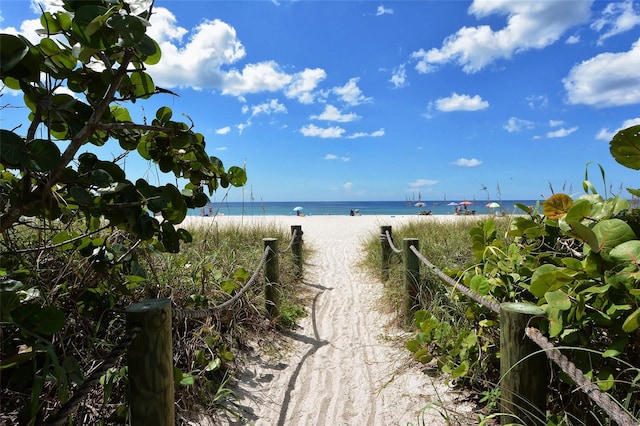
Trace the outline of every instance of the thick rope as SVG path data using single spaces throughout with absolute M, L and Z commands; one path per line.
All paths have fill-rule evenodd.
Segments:
M 244 286 L 233 297 L 219 305 L 207 309 L 189 310 L 176 309 L 172 311 L 172 316 L 177 319 L 198 319 L 205 318 L 212 315 L 217 311 L 223 310 L 230 306 L 242 297 L 256 281 L 266 261 L 269 252 L 271 247 L 266 247 L 260 262 L 253 274 Z
M 396 248 L 393 243 L 391 236 L 388 230 L 384 232 L 386 233 L 380 236 L 381 241 L 387 241 L 390 247 L 395 253 L 399 254 L 403 252 L 403 250 Z
M 47 426 L 62 426 L 67 424 L 69 416 L 76 410 L 78 405 L 84 400 L 91 390 L 94 387 L 99 383 L 100 379 L 109 369 L 113 367 L 118 360 L 124 353 L 141 331 L 141 327 L 132 327 L 120 340 L 108 356 L 104 360 L 102 364 L 94 370 L 91 374 L 83 383 L 70 399 L 64 404 L 60 408 L 45 424 Z
M 585 394 L 601 408 L 620 426 L 637 426 L 638 422 L 633 419 L 628 413 L 622 410 L 620 406 L 613 401 L 609 395 L 600 391 L 597 385 L 590 381 L 581 370 L 576 367 L 572 362 L 549 342 L 541 333 L 538 329 L 531 327 L 527 327 L 524 334 L 543 349 L 547 356 L 567 374 Z
M 294 243 L 298 242 L 297 233 L 298 235 L 298 231 L 299 230 L 295 229 L 292 234 L 292 236 L 288 246 L 284 249 L 283 250 L 279 250 L 279 253 L 284 253 L 288 251 L 293 247 Z
M 484 306 L 497 314 L 500 314 L 500 305 L 483 297 L 472 291 L 468 288 L 455 281 L 441 271 L 434 265 L 427 260 L 412 244 L 410 248 L 413 253 L 442 280 L 446 283 L 450 285 L 455 289 L 459 291 L 478 303 Z

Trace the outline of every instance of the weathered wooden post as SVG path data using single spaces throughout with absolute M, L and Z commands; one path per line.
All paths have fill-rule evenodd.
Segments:
M 405 326 L 410 326 L 413 320 L 413 314 L 419 302 L 418 300 L 420 271 L 420 264 L 419 259 L 410 247 L 413 246 L 419 251 L 419 240 L 414 238 L 405 238 L 403 241 L 404 265 L 405 273 Z
M 549 381 L 549 368 L 547 357 L 535 343 L 525 336 L 525 328 L 536 324 L 531 324 L 534 317 L 544 317 L 544 312 L 540 307 L 530 304 L 509 302 L 500 304 L 500 328 L 501 410 L 504 414 L 501 418 L 501 424 L 545 425 L 546 421 L 547 386 Z
M 140 332 L 129 347 L 127 354 L 129 385 L 129 406 L 131 414 L 131 425 L 136 426 L 154 425 L 163 426 L 175 426 L 173 358 L 172 353 L 171 307 L 169 299 L 153 299 L 143 301 L 130 306 L 126 310 L 126 321 L 128 331 L 137 326 L 142 327 Z
M 303 236 L 302 225 L 291 225 L 291 234 L 294 235 L 293 239 L 292 250 L 295 272 L 295 277 L 298 279 L 302 279 L 303 275 L 303 257 L 302 253 L 303 241 L 302 234 Z
M 263 238 L 265 249 L 268 247 L 269 249 L 264 267 L 265 285 L 265 289 L 266 309 L 271 319 L 276 318 L 279 314 L 279 291 L 276 284 L 279 282 L 278 272 L 278 240 L 275 238 Z
M 392 232 L 392 226 L 380 226 L 381 260 L 381 274 L 382 280 L 386 281 L 389 279 L 390 269 L 390 262 L 392 254 L 391 244 L 387 238 L 387 233 L 389 234 L 389 238 L 391 238 Z

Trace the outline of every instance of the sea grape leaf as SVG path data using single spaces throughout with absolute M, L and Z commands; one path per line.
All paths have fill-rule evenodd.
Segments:
M 565 194 L 555 194 L 550 197 L 543 203 L 542 210 L 544 215 L 551 219 L 559 219 L 567 215 L 569 210 L 573 204 L 573 201 L 571 197 Z
M 640 125 L 636 125 L 619 131 L 614 136 L 610 143 L 610 152 L 614 159 L 620 164 L 626 167 L 636 170 L 640 170 Z

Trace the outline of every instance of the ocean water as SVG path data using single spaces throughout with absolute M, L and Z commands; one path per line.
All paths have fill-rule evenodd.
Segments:
M 295 207 L 302 207 L 300 211 L 306 215 L 349 215 L 351 210 L 358 212 L 362 215 L 376 215 L 380 216 L 399 215 L 417 215 L 422 211 L 430 211 L 434 215 L 453 215 L 457 206 L 447 204 L 459 201 L 423 201 L 424 206 L 414 206 L 415 202 L 397 201 L 339 201 L 299 202 L 250 202 L 228 202 L 212 203 L 203 209 L 193 209 L 189 211 L 189 215 L 205 215 L 209 216 L 217 214 L 224 215 L 243 216 L 296 215 Z M 515 207 L 515 203 L 520 203 L 529 206 L 535 206 L 537 200 L 497 200 L 501 207 L 491 209 L 485 205 L 495 200 L 476 200 L 466 207 L 470 211 L 474 211 L 478 214 L 486 214 L 499 211 L 509 214 L 523 212 Z

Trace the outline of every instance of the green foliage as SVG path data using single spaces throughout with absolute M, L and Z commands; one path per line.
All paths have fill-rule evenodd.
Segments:
M 126 299 L 137 297 L 149 278 L 139 256 L 146 251 L 176 253 L 193 238 L 189 232 L 178 227 L 190 209 L 204 206 L 216 189 L 245 185 L 247 177 L 243 167 L 225 167 L 220 159 L 207 154 L 204 135 L 195 132 L 193 123 L 176 120 L 170 107 L 159 107 L 154 116 L 135 122 L 127 108 L 133 104 L 170 91 L 156 86 L 146 69 L 161 60 L 160 46 L 146 34 L 152 9 L 134 13 L 128 1 L 120 0 L 63 0 L 61 11 L 42 13 L 39 43 L 35 44 L 21 36 L 0 33 L 0 77 L 6 87 L 21 92 L 28 114 L 29 126 L 0 129 L 0 271 L 1 352 L 2 386 L 20 394 L 30 389 L 31 396 L 19 415 L 22 424 L 32 424 L 57 401 L 65 402 L 71 383 L 82 383 L 83 377 L 75 359 L 109 344 L 95 342 L 99 331 L 104 338 L 118 336 L 119 328 L 113 326 L 113 309 Z M 131 155 L 155 165 L 162 173 L 168 173 L 184 185 L 153 185 L 141 179 L 134 181 L 127 176 L 122 161 Z M 95 321 L 95 328 L 86 339 L 86 347 L 75 357 L 61 348 L 67 333 Z M 122 156 L 104 159 L 93 153 L 107 143 L 120 145 Z M 40 398 L 53 385 L 58 390 L 55 398 Z M 241 274 L 230 279 L 241 280 Z
M 624 407 L 632 413 L 640 413 L 640 402 L 637 391 L 640 339 L 640 245 L 639 210 L 631 207 L 628 200 L 619 196 L 602 197 L 591 182 L 587 170 L 583 184 L 585 194 L 575 198 L 565 194 L 556 194 L 534 208 L 520 206 L 524 214 L 514 218 L 510 225 L 507 238 L 498 238 L 492 219 L 480 224 L 470 231 L 473 260 L 463 269 L 449 270 L 449 274 L 477 293 L 500 303 L 513 301 L 534 303 L 544 310 L 547 320 L 542 330 L 560 346 L 577 348 L 568 354 L 571 360 L 604 391 L 608 392 Z M 465 331 L 450 332 L 450 321 L 420 310 L 414 320 L 420 332 L 406 345 L 418 360 L 428 362 L 435 357 L 441 369 L 456 378 L 464 376 L 472 378 L 491 370 L 470 362 L 474 357 L 472 341 L 478 346 L 481 335 L 485 340 L 484 347 L 476 349 L 490 360 L 499 358 L 498 322 L 490 317 L 476 317 L 475 326 Z M 588 424 L 603 417 L 597 407 L 591 408 L 585 397 L 571 388 L 572 384 L 566 375 L 560 373 L 554 384 L 562 396 L 551 401 L 549 422 L 568 416 Z M 634 169 L 640 169 L 640 125 L 619 132 L 611 142 L 611 152 L 617 162 Z M 487 383 L 496 383 L 499 378 L 486 375 Z M 632 197 L 640 194 L 640 190 L 629 188 Z M 606 183 L 604 170 L 600 167 L 601 178 Z M 437 337 L 446 334 L 445 345 Z M 473 302 L 468 310 L 475 310 Z

